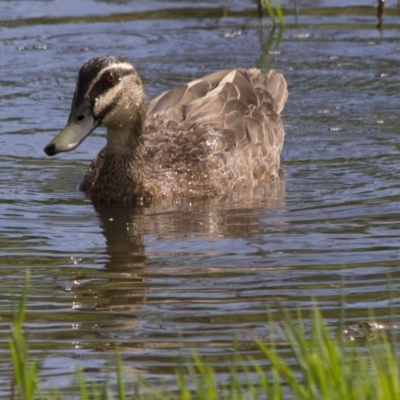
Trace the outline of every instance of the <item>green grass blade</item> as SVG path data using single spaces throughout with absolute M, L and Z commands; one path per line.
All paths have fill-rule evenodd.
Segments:
M 276 26 L 275 18 L 274 13 L 271 6 L 270 1 L 271 0 L 264 0 L 264 4 L 265 6 L 270 19 L 273 26 Z
M 13 323 L 11 329 L 11 336 L 9 339 L 9 345 L 14 373 L 14 383 L 16 386 L 19 400 L 32 400 L 36 398 L 35 395 L 37 388 L 37 378 L 38 368 L 36 363 L 30 363 L 29 360 L 27 346 L 23 331 L 23 323 L 25 318 L 26 300 L 30 275 L 29 271 L 26 271 L 23 291 L 19 303 L 18 309 L 14 312 Z
M 280 5 L 278 0 L 274 0 L 275 9 L 277 17 L 278 17 L 279 23 L 280 26 L 283 27 L 285 26 L 285 22 L 283 13 Z
M 122 371 L 121 359 L 118 351 L 115 352 L 116 365 L 117 385 L 118 395 L 118 399 L 121 400 L 125 400 L 125 392 Z
M 80 368 L 78 372 L 78 377 L 80 392 L 80 399 L 83 400 L 89 400 L 87 384 L 83 371 Z

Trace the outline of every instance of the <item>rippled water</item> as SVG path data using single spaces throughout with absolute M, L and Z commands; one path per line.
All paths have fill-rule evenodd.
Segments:
M 266 308 L 279 317 L 278 303 L 289 310 L 310 310 L 315 298 L 331 327 L 338 327 L 341 301 L 345 295 L 347 324 L 368 320 L 371 306 L 379 320 L 387 322 L 398 309 L 400 212 L 399 151 L 400 67 L 399 16 L 387 5 L 383 31 L 377 31 L 375 10 L 364 1 L 339 1 L 334 9 L 328 1 L 303 1 L 297 14 L 292 1 L 281 1 L 288 26 L 282 31 L 258 26 L 255 3 L 240 0 L 191 2 L 187 1 L 51 1 L 3 1 L 0 22 L 0 128 L 0 396 L 6 396 L 11 378 L 7 337 L 13 308 L 20 294 L 27 267 L 31 272 L 26 325 L 32 358 L 39 361 L 43 386 L 67 387 L 78 365 L 85 370 L 88 380 L 108 379 L 112 373 L 115 345 L 121 350 L 123 364 L 152 380 L 172 382 L 182 351 L 194 349 L 222 365 L 230 356 L 233 336 L 240 335 L 239 352 L 256 354 L 249 344 L 255 335 L 271 340 Z M 44 145 L 64 126 L 68 115 L 77 71 L 83 62 L 98 54 L 120 54 L 133 62 L 144 81 L 149 98 L 170 87 L 218 69 L 238 66 L 276 69 L 284 73 L 289 83 L 290 98 L 283 115 L 287 136 L 282 157 L 286 180 L 275 186 L 265 198 L 243 202 L 194 202 L 138 210 L 120 209 L 95 209 L 77 188 L 90 160 L 104 144 L 104 132 L 98 131 L 74 152 L 48 159 L 43 152 Z

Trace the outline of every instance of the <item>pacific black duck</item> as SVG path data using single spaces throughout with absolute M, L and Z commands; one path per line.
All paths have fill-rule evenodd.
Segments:
M 75 149 L 92 132 L 101 124 L 107 128 L 107 144 L 93 160 L 79 188 L 95 202 L 119 203 L 148 202 L 161 197 L 186 196 L 190 198 L 203 198 L 240 192 L 248 192 L 258 186 L 280 178 L 280 155 L 284 140 L 284 130 L 280 116 L 288 95 L 286 81 L 282 75 L 272 70 L 264 74 L 257 69 L 241 69 L 221 70 L 166 92 L 152 100 L 146 107 L 145 94 L 141 81 L 134 67 L 123 58 L 112 56 L 102 56 L 93 59 L 83 65 L 79 72 L 68 124 L 43 150 L 50 156 Z

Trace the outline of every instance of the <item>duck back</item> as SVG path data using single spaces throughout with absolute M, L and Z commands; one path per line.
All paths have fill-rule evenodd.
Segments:
M 265 74 L 256 69 L 235 69 L 219 71 L 164 93 L 154 99 L 148 104 L 145 134 L 145 145 L 146 163 L 150 179 L 157 180 L 152 171 L 158 171 L 163 183 L 161 191 L 165 196 L 171 192 L 197 197 L 207 197 L 239 190 L 247 190 L 280 177 L 280 155 L 284 140 L 284 130 L 280 115 L 288 96 L 287 85 L 283 76 L 272 70 Z

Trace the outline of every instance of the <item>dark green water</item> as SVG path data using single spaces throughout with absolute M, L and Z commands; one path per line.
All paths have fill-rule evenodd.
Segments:
M 315 298 L 333 330 L 340 325 L 340 299 L 346 298 L 346 325 L 369 320 L 369 308 L 375 309 L 376 319 L 387 323 L 398 309 L 400 276 L 400 187 L 399 182 L 400 110 L 400 18 L 388 3 L 383 32 L 376 30 L 375 9 L 362 1 L 338 1 L 335 9 L 328 0 L 302 2 L 297 16 L 292 2 L 281 1 L 288 26 L 282 31 L 271 29 L 266 18 L 264 28 L 258 26 L 255 4 L 249 1 L 93 1 L 48 1 L 3 1 L 0 22 L 0 343 L 0 396 L 7 396 L 10 378 L 8 338 L 12 309 L 21 292 L 26 268 L 31 271 L 26 327 L 32 358 L 39 361 L 42 386 L 66 387 L 78 365 L 85 370 L 88 380 L 102 380 L 111 377 L 115 345 L 120 348 L 123 364 L 151 380 L 171 382 L 180 356 L 194 349 L 219 363 L 222 371 L 231 354 L 232 339 L 237 335 L 240 341 L 239 352 L 256 355 L 249 343 L 254 335 L 271 340 L 266 308 L 279 320 L 278 303 L 289 310 L 311 310 Z M 66 123 L 78 68 L 89 58 L 106 53 L 124 56 L 133 62 L 144 81 L 149 98 L 171 87 L 218 69 L 236 67 L 274 68 L 285 74 L 291 94 L 283 115 L 287 136 L 282 157 L 286 179 L 264 198 L 242 203 L 201 202 L 135 210 L 118 209 L 96 210 L 77 188 L 90 160 L 104 144 L 104 132 L 98 131 L 74 152 L 48 159 L 42 148 Z

